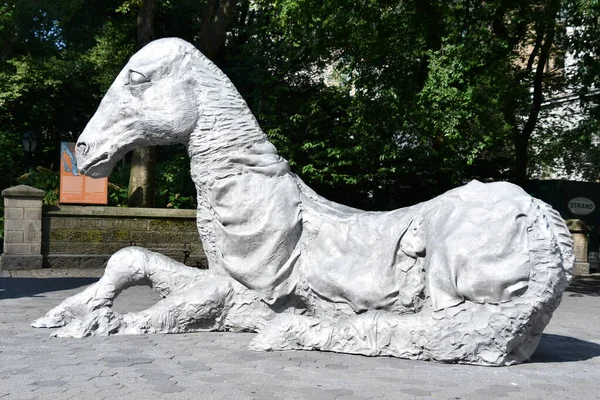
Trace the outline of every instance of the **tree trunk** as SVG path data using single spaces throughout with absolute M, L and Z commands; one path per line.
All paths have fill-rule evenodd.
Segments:
M 527 180 L 528 175 L 527 171 L 528 159 L 528 152 L 529 138 L 521 135 L 522 131 L 516 133 L 513 140 L 514 145 L 515 157 L 515 183 L 523 188 Z
M 129 184 L 128 201 L 128 206 L 133 207 L 150 207 L 154 206 L 154 194 L 155 190 L 154 179 L 154 175 L 156 163 L 156 147 L 136 148 L 133 153 Z M 137 23 L 137 46 L 139 50 L 154 39 L 154 22 L 158 0 L 144 0 L 138 12 Z
M 543 31 L 537 33 L 536 45 L 532 51 L 537 52 L 539 45 L 539 38 L 544 35 L 544 39 L 536 65 L 533 83 L 533 90 L 531 107 L 526 123 L 520 131 L 516 130 L 513 139 L 515 150 L 515 183 L 522 186 L 526 183 L 528 176 L 527 169 L 528 165 L 528 148 L 531 136 L 535 130 L 541 108 L 544 98 L 543 87 L 546 63 L 549 59 L 555 36 L 556 12 L 554 12 L 549 20 L 538 28 Z M 533 65 L 531 56 L 527 66 Z
M 441 13 L 439 9 L 439 2 L 430 0 L 418 0 L 415 4 L 418 19 L 423 23 L 426 28 L 424 33 L 425 37 L 425 43 L 427 50 L 439 51 L 442 47 L 442 39 L 444 35 L 444 26 Z M 424 57 L 421 61 L 415 79 L 416 93 L 420 92 L 424 87 L 427 81 L 429 72 L 429 66 L 430 62 L 429 57 Z
M 154 23 L 158 0 L 144 0 L 138 12 L 137 21 L 137 44 L 138 50 L 155 39 L 154 28 Z
M 217 10 L 217 0 L 208 0 L 202 19 L 202 35 L 199 46 L 204 55 L 210 59 L 214 60 L 220 48 L 224 44 L 231 21 L 232 21 L 236 0 L 221 0 Z

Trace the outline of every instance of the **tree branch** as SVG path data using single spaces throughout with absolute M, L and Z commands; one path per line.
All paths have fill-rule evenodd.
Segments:
M 544 70 L 550 56 L 552 46 L 554 42 L 555 32 L 555 25 L 551 24 L 546 31 L 545 38 L 537 64 L 533 84 L 532 107 L 529 114 L 528 119 L 520 135 L 527 138 L 530 137 L 535 127 L 543 101 L 543 92 Z
M 532 71 L 534 62 L 537 55 L 542 44 L 545 32 L 545 28 L 541 29 L 541 28 L 536 30 L 537 33 L 535 42 L 534 47 L 531 52 L 529 56 L 526 68 L 527 73 Z
M 516 159 L 515 173 L 516 183 L 523 185 L 526 181 L 527 177 L 528 155 L 528 147 L 531 136 L 536 126 L 541 108 L 544 98 L 544 69 L 550 57 L 552 47 L 554 43 L 556 28 L 556 18 L 558 11 L 558 2 L 554 2 L 548 6 L 547 16 L 543 22 L 538 25 L 539 30 L 536 34 L 536 44 L 540 36 L 544 37 L 535 69 L 531 107 L 526 123 L 521 130 L 515 129 L 514 134 L 514 140 Z M 530 57 L 529 61 L 533 67 L 533 61 Z M 538 51 L 534 49 L 533 53 Z

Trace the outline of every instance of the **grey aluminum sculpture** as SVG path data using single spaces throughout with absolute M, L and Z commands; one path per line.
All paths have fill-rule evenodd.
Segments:
M 77 162 L 82 172 L 93 177 L 107 176 L 120 157 L 136 146 L 186 144 L 198 198 L 197 224 L 209 264 L 209 271 L 193 269 L 159 254 L 137 247 L 126 248 L 113 255 L 102 278 L 84 291 L 68 299 L 32 324 L 36 327 L 63 327 L 53 333 L 60 337 L 155 332 L 171 333 L 213 330 L 258 331 L 250 347 L 257 350 L 308 349 L 498 366 L 527 361 L 535 348 L 570 279 L 574 260 L 570 235 L 558 212 L 511 184 L 472 182 L 422 204 L 389 212 L 366 212 L 330 202 L 315 193 L 290 171 L 288 162 L 279 155 L 228 78 L 189 43 L 175 38 L 155 41 L 135 54 L 116 79 L 77 143 Z M 109 308 L 119 292 L 132 285 L 150 285 L 165 298 L 146 311 L 120 315 Z

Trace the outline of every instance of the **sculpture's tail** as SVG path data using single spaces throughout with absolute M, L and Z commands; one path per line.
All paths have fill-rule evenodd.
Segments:
M 527 291 L 522 295 L 507 302 L 496 304 L 479 304 L 467 301 L 457 306 L 423 315 L 424 328 L 412 331 L 413 335 L 420 336 L 433 344 L 431 351 L 423 350 L 423 357 L 444 361 L 454 361 L 496 366 L 514 364 L 528 360 L 537 347 L 543 331 L 561 300 L 562 295 L 572 276 L 574 261 L 571 236 L 560 214 L 545 203 L 537 199 L 532 199 L 527 215 L 528 225 L 526 232 L 530 257 L 530 273 Z M 428 328 L 432 329 L 433 333 L 426 332 Z
M 496 304 L 485 303 L 481 304 L 468 301 L 437 311 L 430 304 L 416 314 L 400 315 L 383 311 L 372 311 L 346 319 L 334 321 L 321 321 L 315 318 L 296 315 L 281 315 L 259 334 L 250 346 L 255 349 L 267 350 L 286 349 L 316 349 L 370 355 L 386 355 L 405 358 L 467 363 L 494 366 L 508 365 L 526 361 L 535 350 L 544 329 L 561 300 L 563 292 L 571 277 L 574 261 L 571 238 L 566 226 L 559 214 L 546 204 L 533 198 L 527 216 L 528 220 L 527 237 L 531 263 L 528 289 L 524 294 L 507 302 Z
M 568 285 L 572 277 L 575 260 L 573 252 L 573 241 L 566 225 L 559 213 L 547 204 L 537 199 L 533 199 L 531 214 L 534 219 L 532 226 L 528 231 L 529 244 L 532 263 L 528 290 L 523 296 L 513 300 L 516 315 L 514 331 L 514 338 L 507 343 L 507 355 L 501 364 L 508 364 L 526 361 L 533 353 L 539 342 L 543 330 L 546 326 L 562 298 L 562 294 Z
M 571 278 L 574 264 L 571 236 L 560 214 L 545 203 L 537 199 L 532 199 L 527 215 L 528 220 L 527 237 L 530 259 L 530 273 L 527 291 L 522 295 L 507 302 L 498 304 L 479 304 L 467 301 L 460 305 L 436 312 L 432 312 L 429 317 L 436 321 L 424 319 L 425 326 L 429 325 L 436 334 L 430 334 L 424 329 L 419 332 L 419 336 L 427 337 L 430 343 L 438 343 L 432 347 L 430 354 L 423 354 L 424 358 L 429 358 L 445 361 L 454 361 L 496 366 L 514 364 L 528 360 L 537 347 L 543 331 L 561 300 L 563 293 Z

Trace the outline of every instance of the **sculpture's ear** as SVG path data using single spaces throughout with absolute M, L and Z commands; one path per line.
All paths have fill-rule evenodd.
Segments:
M 426 248 L 425 231 L 423 226 L 424 220 L 422 216 L 416 216 L 410 223 L 408 228 L 400 241 L 400 249 L 407 255 L 413 258 L 422 257 L 425 255 Z

